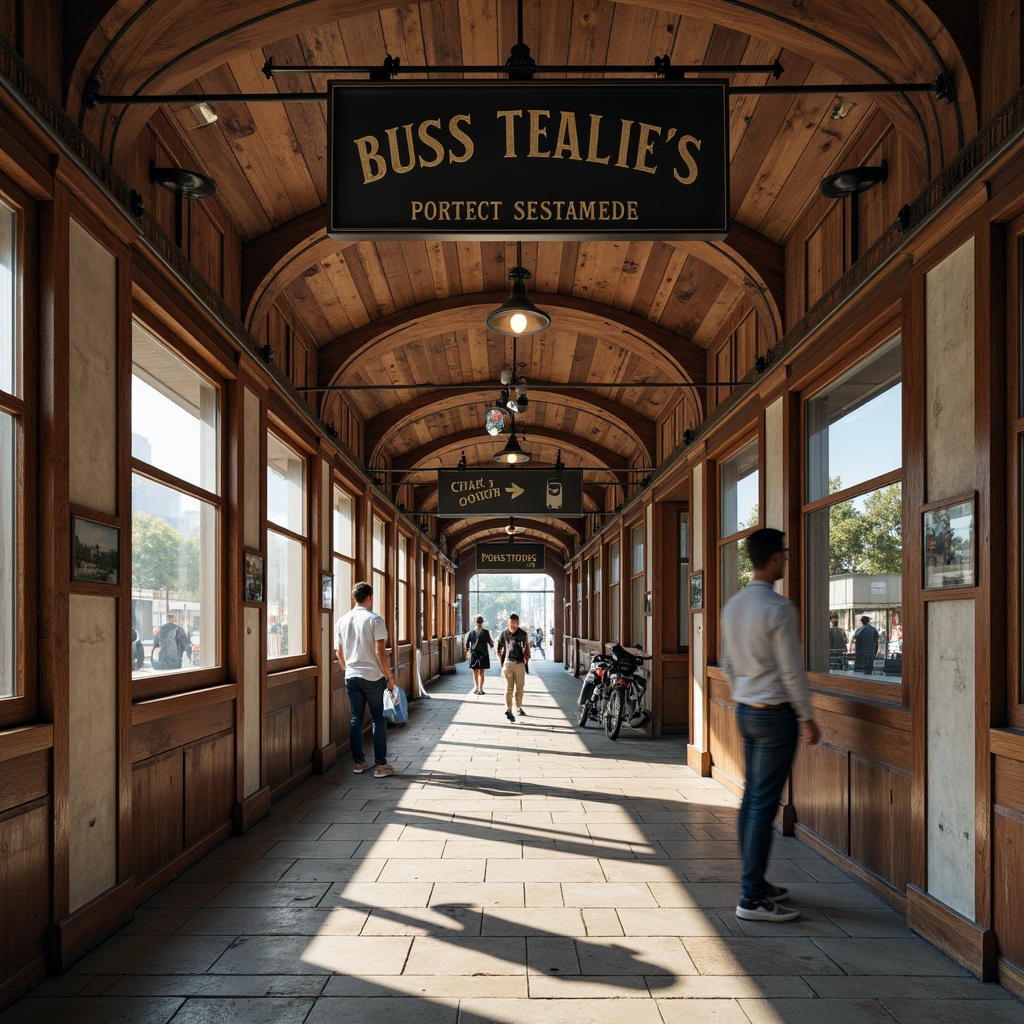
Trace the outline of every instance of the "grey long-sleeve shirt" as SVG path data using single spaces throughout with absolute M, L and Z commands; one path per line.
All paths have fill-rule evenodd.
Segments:
M 740 704 L 791 704 L 799 721 L 807 721 L 813 718 L 800 638 L 798 610 L 793 603 L 775 592 L 766 581 L 753 580 L 727 602 L 721 616 L 721 666 L 731 687 L 733 699 Z

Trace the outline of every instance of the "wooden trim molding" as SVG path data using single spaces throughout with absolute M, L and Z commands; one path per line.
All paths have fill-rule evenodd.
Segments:
M 313 763 L 315 774 L 323 774 L 337 763 L 338 755 L 337 745 L 334 741 L 324 746 L 316 749 L 313 754 Z
M 133 919 L 136 902 L 135 878 L 131 877 L 109 889 L 65 918 L 56 922 L 50 926 L 48 937 L 49 966 L 52 973 L 61 973 L 115 931 Z
M 691 744 L 687 744 L 686 752 L 687 758 L 687 766 L 704 778 L 711 775 L 712 768 L 711 755 L 710 750 L 702 750 Z
M 269 787 L 265 786 L 234 805 L 233 814 L 234 832 L 238 835 L 244 834 L 257 823 L 269 814 L 271 805 L 271 792 Z
M 31 988 L 45 978 L 47 970 L 46 955 L 40 954 L 18 970 L 4 978 L 0 985 L 0 1011 L 7 1007 Z
M 998 980 L 996 935 L 993 930 L 985 928 L 963 916 L 912 884 L 907 886 L 907 922 L 909 926 L 942 950 L 983 981 L 994 981 Z
M 0 731 L 0 762 L 16 759 L 25 755 L 45 750 L 50 750 L 53 746 L 53 726 L 49 724 L 26 726 Z

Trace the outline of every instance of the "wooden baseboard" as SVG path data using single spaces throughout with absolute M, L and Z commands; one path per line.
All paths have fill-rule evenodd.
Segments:
M 329 770 L 337 762 L 338 754 L 337 745 L 332 742 L 321 748 L 315 749 L 313 759 L 314 771 L 318 774 L 322 774 Z
M 907 922 L 909 926 L 942 950 L 983 981 L 998 981 L 996 933 L 970 920 L 913 885 L 907 885 Z
M 136 882 L 136 903 L 142 903 L 199 860 L 233 834 L 233 823 L 225 822 L 176 856 L 144 879 Z
M 877 896 L 902 914 L 906 914 L 906 898 L 905 894 L 865 868 L 797 822 L 794 827 L 794 836 L 868 889 Z
M 10 1005 L 43 979 L 46 975 L 46 958 L 45 954 L 40 954 L 18 970 L 0 981 L 0 1011 Z
M 296 788 L 313 774 L 313 769 L 312 762 L 303 766 L 300 770 L 271 790 L 271 802 L 275 802 Z
M 743 785 L 721 771 L 716 766 L 712 765 L 710 774 L 712 778 L 721 783 L 729 791 L 742 798 L 743 792 Z
M 130 878 L 98 896 L 62 920 L 49 926 L 47 939 L 49 972 L 56 974 L 63 973 L 74 963 L 119 928 L 133 919 L 136 903 L 137 892 L 134 878 Z
M 998 982 L 1020 998 L 1024 998 L 1024 973 L 1020 968 L 1000 957 L 997 961 Z M 0 1008 L 3 1004 L 0 999 Z
M 703 777 L 707 777 L 711 775 L 712 771 L 711 752 L 704 750 L 700 750 L 691 744 L 687 744 L 686 750 L 688 767 Z
M 271 805 L 271 793 L 269 787 L 264 787 L 233 806 L 233 815 L 234 833 L 240 835 L 246 832 L 269 814 Z

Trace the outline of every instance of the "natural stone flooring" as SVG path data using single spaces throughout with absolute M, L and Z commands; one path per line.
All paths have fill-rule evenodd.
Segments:
M 229 840 L 138 909 L 135 920 L 59 978 L 49 979 L 0 1016 L 0 1024 L 70 1021 L 76 1024 L 312 1024 L 357 1020 L 373 1024 L 604 1024 L 740 1024 L 876 1022 L 907 1024 L 1024 1024 L 1024 1005 L 998 985 L 981 983 L 907 928 L 898 914 L 798 841 L 776 837 L 771 880 L 789 886 L 803 918 L 780 926 L 737 921 L 733 913 L 740 869 L 734 837 L 737 800 L 719 785 L 685 768 L 682 738 L 651 740 L 626 728 L 615 743 L 593 725 L 581 731 L 574 722 L 579 683 L 559 665 L 535 660 L 527 682 L 527 718 L 508 724 L 493 669 L 485 697 L 474 696 L 467 666 L 431 687 L 431 699 L 412 703 L 410 724 L 390 730 L 389 757 L 402 774 L 384 780 L 352 775 L 350 758 L 275 804 L 269 817 L 244 836 Z

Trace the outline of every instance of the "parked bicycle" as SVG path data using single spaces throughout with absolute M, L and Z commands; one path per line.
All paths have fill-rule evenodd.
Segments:
M 608 669 L 612 663 L 611 655 L 593 654 L 591 660 L 590 666 L 584 678 L 578 700 L 580 708 L 577 724 L 584 729 L 590 720 L 602 721 L 600 710 L 604 705 Z
M 611 663 L 608 667 L 604 701 L 601 711 L 607 736 L 614 741 L 618 736 L 624 720 L 633 729 L 643 729 L 652 716 L 644 706 L 644 697 L 647 687 L 647 680 L 638 674 L 641 665 L 652 660 L 650 656 L 632 653 L 616 643 L 610 650 Z

